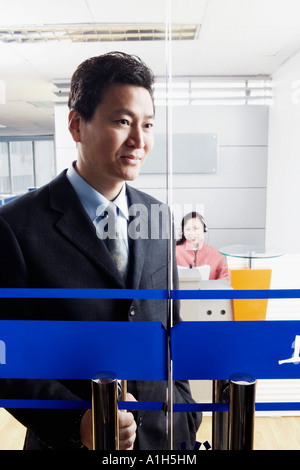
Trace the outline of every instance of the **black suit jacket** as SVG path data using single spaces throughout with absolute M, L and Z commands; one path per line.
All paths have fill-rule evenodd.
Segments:
M 169 250 L 170 238 L 151 238 L 151 227 L 157 235 L 159 221 L 151 219 L 151 205 L 160 203 L 149 195 L 127 186 L 129 205 L 141 204 L 148 209 L 141 216 L 149 229 L 149 238 L 130 240 L 130 264 L 126 283 L 121 277 L 112 260 L 104 242 L 97 237 L 95 228 L 65 175 L 65 171 L 45 186 L 27 194 L 0 208 L 0 256 L 2 267 L 0 278 L 0 287 L 57 288 L 103 288 L 168 289 Z M 114 321 L 160 321 L 167 327 L 168 317 L 168 300 L 72 299 L 1 299 L 0 319 Z M 35 449 L 65 449 L 75 447 L 78 436 L 81 412 L 73 410 L 56 411 L 50 410 L 19 410 L 9 411 L 28 428 L 26 448 Z M 3 380 L 0 385 L 1 397 L 47 399 L 91 399 L 91 389 L 89 381 Z M 136 412 L 136 419 L 139 424 L 135 448 L 146 449 L 162 449 L 165 444 L 165 415 L 163 411 Z M 174 436 L 174 449 L 179 449 L 182 442 L 186 443 L 188 449 L 193 447 L 200 416 L 190 413 L 175 413 Z M 139 382 L 128 382 L 128 390 L 140 401 L 166 401 L 166 384 L 162 382 Z M 192 402 L 188 382 L 176 382 L 174 402 Z M 178 305 L 174 306 L 174 321 L 179 321 Z M 177 268 L 174 264 L 174 282 L 177 286 Z M 133 346 L 128 344 L 128 361 Z

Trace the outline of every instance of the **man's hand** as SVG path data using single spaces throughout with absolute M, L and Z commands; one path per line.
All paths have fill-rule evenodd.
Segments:
M 136 432 L 137 426 L 132 413 L 126 412 L 118 411 L 119 425 L 119 450 L 133 450 L 134 443 L 136 438 Z M 136 401 L 131 394 L 127 394 L 125 399 L 128 401 Z M 130 399 L 129 395 L 132 397 Z
M 137 426 L 134 420 L 133 414 L 129 412 L 123 412 L 118 409 L 119 433 L 119 450 L 133 450 L 134 442 L 136 438 L 136 432 Z M 83 415 L 80 426 L 80 437 L 81 441 L 89 450 L 93 450 L 92 425 L 92 411 L 87 409 L 87 412 Z M 126 396 L 126 401 L 136 401 L 134 397 L 128 392 Z

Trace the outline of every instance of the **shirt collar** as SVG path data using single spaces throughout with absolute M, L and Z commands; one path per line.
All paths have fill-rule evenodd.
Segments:
M 78 196 L 80 200 L 92 221 L 95 221 L 97 209 L 99 205 L 103 205 L 103 211 L 111 202 L 100 193 L 90 186 L 78 173 L 75 168 L 75 162 L 68 168 L 66 175 Z M 124 183 L 121 191 L 117 197 L 113 202 L 118 208 L 120 213 L 128 220 L 129 219 L 128 206 L 126 191 L 126 184 Z

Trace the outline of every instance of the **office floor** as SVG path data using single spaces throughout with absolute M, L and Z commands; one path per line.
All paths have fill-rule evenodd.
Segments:
M 254 450 L 300 450 L 300 417 L 255 417 L 254 442 Z M 204 417 L 197 435 L 197 440 L 202 443 L 207 440 L 211 445 L 211 429 L 212 417 Z M 200 449 L 205 449 L 202 445 Z
M 255 425 L 254 450 L 300 450 L 300 417 L 278 417 L 273 418 L 265 417 L 255 417 Z M 0 450 L 22 450 L 25 433 L 25 428 L 21 425 L 4 409 L 0 409 Z M 197 435 L 197 440 L 202 443 L 208 441 L 211 445 L 211 417 L 204 417 L 201 426 Z M 200 450 L 205 450 L 204 446 L 201 446 Z

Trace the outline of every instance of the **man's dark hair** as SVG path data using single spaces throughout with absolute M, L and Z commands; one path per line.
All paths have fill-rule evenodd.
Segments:
M 114 51 L 103 55 L 90 58 L 83 62 L 74 73 L 71 80 L 71 86 L 68 104 L 69 109 L 74 109 L 82 116 L 85 121 L 89 121 L 93 116 L 96 108 L 101 102 L 103 98 L 103 94 L 108 87 L 113 84 L 124 84 L 140 86 L 148 90 L 153 102 L 153 92 L 154 76 L 152 71 L 139 57 L 121 52 Z

